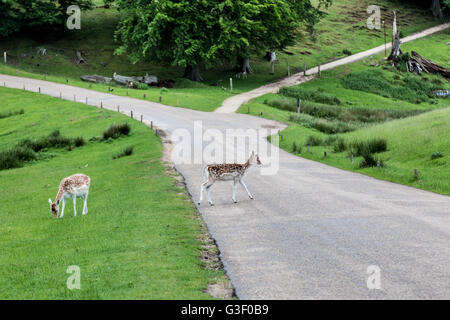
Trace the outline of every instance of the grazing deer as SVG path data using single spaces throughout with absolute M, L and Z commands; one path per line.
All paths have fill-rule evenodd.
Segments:
M 261 162 L 258 155 L 256 155 L 253 151 L 250 157 L 245 164 L 240 164 L 215 164 L 207 165 L 204 169 L 204 176 L 206 180 L 201 186 L 201 190 L 200 197 L 198 204 L 200 205 L 203 199 L 203 191 L 206 186 L 208 201 L 211 206 L 214 205 L 211 199 L 210 194 L 210 189 L 213 184 L 217 181 L 228 181 L 233 180 L 234 183 L 233 188 L 233 193 L 232 200 L 237 204 L 236 197 L 236 193 L 237 183 L 239 182 L 246 191 L 249 197 L 249 198 L 253 200 L 253 197 L 249 191 L 243 179 L 249 168 L 254 164 L 261 165 Z
M 74 215 L 75 216 L 77 215 L 76 210 L 76 198 L 79 197 L 83 198 L 84 202 L 82 215 L 86 215 L 88 212 L 87 204 L 88 192 L 89 194 L 90 178 L 83 174 L 76 174 L 69 177 L 62 179 L 61 184 L 60 182 L 59 190 L 54 202 L 49 198 L 50 209 L 54 217 L 58 219 L 59 204 L 62 199 L 62 209 L 61 213 L 60 218 L 63 218 L 64 210 L 66 201 L 66 197 L 67 198 L 73 197 Z

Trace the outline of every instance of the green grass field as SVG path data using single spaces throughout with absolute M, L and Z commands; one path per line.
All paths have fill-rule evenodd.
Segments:
M 117 113 L 23 91 L 0 88 L 0 114 L 23 109 L 24 113 L 0 119 L 0 153 L 26 138 L 46 136 L 55 129 L 59 129 L 62 135 L 69 137 L 82 136 L 86 141 L 85 145 L 70 151 L 63 149 L 51 149 L 40 153 L 39 160 L 28 164 L 21 168 L 0 171 L 0 214 L 2 221 L 0 228 L 0 299 L 211 299 L 204 291 L 210 283 L 226 281 L 223 271 L 207 268 L 201 259 L 201 247 L 206 236 L 199 217 L 185 190 L 177 186 L 161 162 L 162 146 L 160 139 L 146 126 Z M 78 199 L 78 217 L 73 217 L 72 201 L 68 200 L 63 219 L 54 219 L 49 210 L 48 197 L 54 199 L 61 179 L 77 172 L 91 176 L 91 188 L 88 201 L 89 215 L 81 216 L 82 200 Z M 88 141 L 93 137 L 101 137 L 103 132 L 110 124 L 127 123 L 131 126 L 131 135 L 108 141 Z M 81 267 L 81 290 L 70 290 L 66 288 L 67 268 L 72 265 Z M 134 146 L 133 155 L 113 160 L 112 156 L 129 146 Z
M 70 84 L 88 88 L 89 84 L 82 82 L 79 77 L 86 74 L 98 74 L 111 77 L 114 72 L 126 75 L 136 75 L 155 74 L 161 79 L 176 79 L 176 87 L 162 94 L 162 103 L 169 105 L 189 108 L 206 111 L 211 111 L 219 107 L 224 100 L 232 95 L 250 90 L 285 76 L 287 61 L 290 65 L 291 73 L 302 70 L 305 63 L 308 68 L 344 57 L 343 49 L 356 53 L 380 45 L 384 43 L 384 35 L 382 30 L 369 30 L 365 27 L 368 16 L 366 10 L 367 6 L 376 3 L 366 0 L 356 2 L 348 0 L 335 0 L 333 5 L 326 10 L 327 14 L 317 26 L 313 37 L 304 30 L 300 30 L 298 44 L 285 50 L 291 54 L 279 52 L 274 75 L 270 74 L 270 64 L 262 59 L 263 53 L 253 56 L 251 62 L 255 73 L 246 79 L 233 79 L 233 93 L 229 91 L 229 78 L 234 75 L 233 64 L 225 63 L 212 69 L 202 71 L 205 81 L 201 84 L 184 81 L 179 78 L 183 73 L 183 68 L 146 62 L 131 64 L 126 56 L 119 56 L 112 54 L 117 45 L 113 40 L 114 30 L 119 18 L 117 11 L 113 9 L 98 8 L 82 14 L 82 30 L 70 32 L 60 39 L 53 39 L 40 35 L 33 38 L 28 35 L 16 35 L 0 40 L 0 52 L 7 51 L 11 62 L 7 65 L 0 64 L 1 73 L 41 79 L 47 74 L 46 80 L 64 83 L 68 78 Z M 391 10 L 399 10 L 398 23 L 403 36 L 443 22 L 433 18 L 429 11 L 398 2 L 380 0 L 375 2 L 382 7 L 382 17 L 386 19 L 386 31 L 390 40 Z M 144 92 L 150 101 L 158 101 L 162 90 L 155 88 L 144 90 L 130 90 L 129 95 L 136 98 L 143 98 Z M 87 59 L 87 64 L 76 65 L 73 61 L 76 50 L 83 50 Z M 126 96 L 126 88 L 115 87 L 113 93 Z M 43 57 L 37 55 L 37 50 L 42 47 L 47 48 L 48 54 Z M 92 89 L 106 92 L 108 87 L 104 85 L 93 85 Z
M 295 105 L 296 101 L 292 98 L 284 98 L 276 94 L 270 94 L 257 98 L 239 109 L 239 113 L 249 113 L 253 115 L 278 120 L 286 123 L 290 126 L 282 133 L 284 139 L 280 143 L 281 148 L 305 158 L 321 162 L 344 169 L 366 174 L 374 177 L 408 185 L 444 194 L 450 195 L 450 131 L 450 99 L 436 99 L 428 98 L 420 103 L 408 102 L 409 96 L 401 96 L 397 99 L 372 93 L 344 88 L 342 80 L 349 74 L 365 72 L 378 72 L 390 82 L 402 84 L 403 77 L 412 76 L 383 67 L 382 54 L 355 63 L 337 68 L 323 73 L 321 78 L 296 86 L 336 97 L 342 102 L 339 108 L 347 108 L 350 112 L 356 108 L 367 110 L 386 112 L 412 112 L 417 109 L 421 114 L 403 119 L 382 122 L 362 123 L 349 120 L 344 124 L 355 124 L 356 131 L 327 135 L 309 124 L 322 121 L 333 124 L 338 123 L 337 119 L 329 116 L 324 119 L 306 114 L 302 114 L 300 124 L 295 121 L 295 113 L 271 106 L 274 100 L 284 102 L 288 105 Z M 351 151 L 348 145 L 355 141 L 366 141 L 375 138 L 383 138 L 387 140 L 388 150 L 374 155 L 385 164 L 379 171 L 377 167 L 359 168 L 362 157 L 355 157 L 353 166 L 349 158 Z M 403 46 L 403 51 L 414 50 L 426 57 L 449 68 L 448 56 L 445 55 L 449 30 L 426 38 L 415 41 Z M 424 75 L 422 79 L 414 75 L 411 77 L 422 83 L 433 84 L 443 89 L 450 90 L 450 84 L 439 76 Z M 341 138 L 348 147 L 345 151 L 335 150 L 333 143 L 326 143 L 326 139 L 336 139 Z M 306 148 L 307 140 L 311 136 L 321 139 L 320 145 L 310 147 L 309 153 Z M 318 109 L 325 107 L 333 109 L 338 107 L 315 103 Z M 419 173 L 419 179 L 414 178 L 415 168 Z M 443 156 L 431 159 L 433 154 L 440 154 Z M 379 63 L 379 67 L 371 66 Z M 306 100 L 302 103 L 312 103 Z M 294 152 L 294 142 L 297 150 Z M 326 150 L 327 156 L 323 156 Z

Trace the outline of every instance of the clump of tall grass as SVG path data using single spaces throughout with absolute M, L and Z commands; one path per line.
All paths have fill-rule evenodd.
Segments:
M 5 170 L 15 168 L 19 168 L 23 166 L 25 162 L 32 161 L 36 159 L 36 154 L 31 148 L 22 146 L 15 146 L 8 150 L 0 152 L 0 170 Z
M 419 103 L 430 100 L 433 91 L 438 89 L 436 85 L 432 83 L 424 81 L 413 75 L 407 74 L 400 80 L 391 81 L 384 76 L 382 71 L 378 70 L 365 70 L 367 71 L 354 72 L 349 74 L 342 78 L 342 84 L 345 88 L 349 89 L 362 91 L 372 93 L 389 98 L 393 98 L 414 103 Z
M 116 159 L 126 156 L 129 156 L 133 154 L 134 146 L 128 146 L 118 153 L 112 156 L 114 157 L 111 158 Z
M 307 100 L 316 102 L 321 103 L 333 105 L 340 105 L 341 101 L 335 96 L 321 91 L 322 90 L 317 90 L 307 89 L 300 86 L 295 87 L 282 87 L 280 90 L 280 94 L 283 96 L 295 98 L 299 98 L 303 100 Z
M 11 111 L 0 113 L 0 119 L 1 119 L 13 116 L 18 115 L 24 114 L 24 109 L 22 109 L 15 111 Z
M 379 153 L 387 151 L 387 140 L 383 138 L 374 138 L 364 141 L 355 141 L 350 144 L 350 146 L 352 149 L 354 155 L 359 156 L 363 156 L 364 154 L 371 153 L 371 154 L 375 153 Z
M 322 144 L 323 142 L 323 141 L 320 137 L 314 136 L 309 136 L 306 141 L 305 145 L 308 146 L 318 146 Z
M 112 138 L 110 139 L 115 139 L 123 135 L 129 135 L 131 128 L 128 123 L 124 123 L 122 124 L 114 124 L 108 127 L 103 133 L 103 139 L 106 140 Z

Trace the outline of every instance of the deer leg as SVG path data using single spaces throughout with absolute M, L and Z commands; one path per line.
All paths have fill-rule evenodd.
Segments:
M 253 200 L 254 199 L 252 195 L 249 191 L 242 177 L 239 181 L 240 183 L 246 191 L 249 197 L 249 198 Z
M 237 203 L 236 198 L 237 181 L 237 180 L 238 179 L 234 179 L 233 188 L 233 194 L 232 199 L 234 203 Z
M 60 218 L 63 218 L 65 206 L 66 202 L 64 196 L 62 199 L 62 208 L 60 216 Z
M 210 190 L 211 186 L 215 183 L 213 182 L 209 182 L 209 183 L 206 187 L 207 192 L 207 196 L 209 204 L 212 206 L 214 205 L 211 199 L 210 194 Z
M 200 200 L 199 198 L 198 204 L 200 205 L 203 200 L 203 194 L 205 186 L 208 184 L 209 180 L 207 181 L 203 183 L 202 182 L 200 194 Z
M 88 194 L 87 194 L 83 197 L 84 199 L 83 213 L 81 214 L 86 215 L 88 213 L 87 202 Z
M 74 194 L 73 199 L 74 212 L 74 216 L 76 216 L 77 215 L 76 210 L 76 197 Z

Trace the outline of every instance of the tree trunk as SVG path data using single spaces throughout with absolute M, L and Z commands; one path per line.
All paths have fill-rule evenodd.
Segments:
M 391 52 L 390 57 L 389 55 L 388 60 L 390 60 L 394 62 L 396 62 L 397 58 L 402 54 L 402 51 L 400 47 L 401 43 L 399 35 L 399 32 L 397 32 L 397 34 L 394 39 L 394 45 Z
M 243 73 L 250 74 L 254 73 L 250 65 L 249 58 L 247 58 L 239 57 L 238 59 L 239 67 L 239 71 Z
M 184 76 L 182 77 L 189 79 L 189 80 L 198 82 L 203 81 L 203 78 L 201 77 L 199 68 L 198 64 L 191 66 L 187 66 L 185 69 Z
M 434 16 L 437 17 L 442 18 L 443 16 L 440 5 L 440 0 L 432 0 L 431 10 Z

